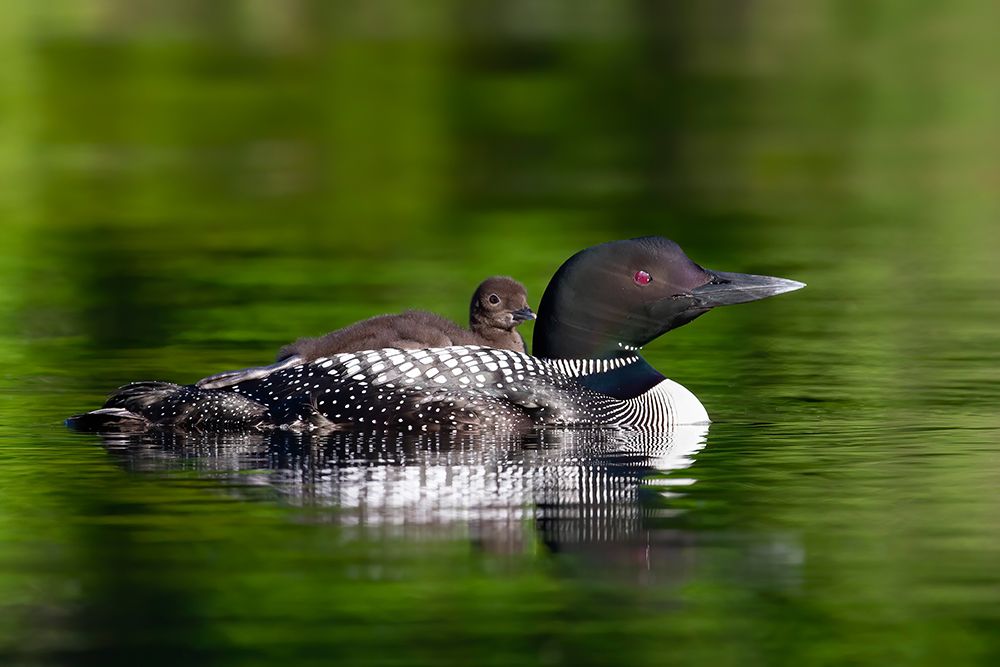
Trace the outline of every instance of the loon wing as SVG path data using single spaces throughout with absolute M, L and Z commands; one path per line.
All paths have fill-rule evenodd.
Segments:
M 243 382 L 264 378 L 275 372 L 304 363 L 304 359 L 298 355 L 293 355 L 269 365 L 221 372 L 198 380 L 195 384 L 200 389 L 216 389 L 230 387 Z
M 339 354 L 272 373 L 266 377 L 234 386 L 232 390 L 269 408 L 275 424 L 296 427 L 357 425 L 361 427 L 412 430 L 436 430 L 442 428 L 519 429 L 541 424 L 604 423 L 592 408 L 608 398 L 578 384 L 573 377 L 593 370 L 590 364 L 546 361 L 510 351 L 476 346 L 456 346 L 411 351 L 394 348 Z

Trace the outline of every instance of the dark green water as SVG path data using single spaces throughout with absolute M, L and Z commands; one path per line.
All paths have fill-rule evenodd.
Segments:
M 1000 234 L 1000 102 L 993 4 L 870 3 L 861 14 L 833 2 L 663 3 L 585 3 L 314 4 L 93 2 L 46 8 L 16 1 L 0 8 L 0 363 L 0 663 L 16 665 L 116 664 L 573 665 L 988 665 L 1000 661 Z M 98 405 L 110 389 L 133 379 L 194 380 L 210 372 L 268 361 L 281 344 L 375 314 L 419 306 L 462 320 L 470 290 L 486 274 L 509 273 L 528 285 L 533 306 L 559 263 L 594 242 L 653 233 L 672 237 L 705 267 L 787 276 L 810 284 L 803 292 L 709 314 L 647 347 L 649 361 L 698 395 L 715 421 L 710 428 L 662 436 L 589 432 L 411 438 L 362 435 L 102 439 L 65 430 L 65 416 Z

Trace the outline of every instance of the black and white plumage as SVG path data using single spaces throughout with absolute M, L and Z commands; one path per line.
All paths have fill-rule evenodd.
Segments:
M 804 284 L 774 277 L 709 271 L 692 262 L 675 243 L 657 236 L 602 244 L 577 253 L 560 267 L 543 295 L 535 330 L 534 357 L 508 350 L 473 346 L 458 346 L 410 350 L 391 348 L 337 354 L 282 368 L 220 388 L 154 383 L 128 384 L 113 395 L 102 409 L 69 419 L 72 425 L 90 430 L 125 429 L 147 425 L 189 429 L 348 428 L 418 430 L 463 429 L 525 429 L 540 426 L 602 426 L 653 429 L 709 421 L 704 407 L 690 392 L 653 369 L 638 353 L 642 346 L 671 329 L 687 323 L 719 305 L 743 303 L 802 288 Z
M 612 360 L 544 360 L 505 350 L 467 346 L 413 350 L 387 349 L 337 355 L 278 373 L 256 383 L 236 386 L 233 391 L 252 400 L 269 405 L 276 423 L 296 428 L 354 425 L 405 430 L 453 428 L 520 429 L 536 426 L 609 426 L 664 428 L 677 421 L 684 423 L 707 421 L 707 414 L 693 396 L 677 410 L 685 392 L 677 391 L 675 383 L 624 401 L 581 386 L 575 379 L 640 363 L 638 355 Z
M 473 346 L 457 346 L 419 350 L 385 349 L 335 355 L 281 371 L 222 390 L 209 390 L 166 383 L 134 383 L 118 391 L 100 413 L 113 416 L 108 410 L 133 410 L 155 425 L 200 430 L 283 427 L 299 430 L 357 427 L 400 430 L 481 429 L 521 430 L 539 426 L 606 426 L 664 429 L 676 424 L 708 422 L 708 415 L 694 396 L 678 384 L 666 379 L 655 388 L 630 399 L 617 399 L 582 385 L 576 380 L 644 363 L 638 355 L 608 360 L 545 360 L 506 350 Z M 127 414 L 121 413 L 122 423 L 128 424 Z

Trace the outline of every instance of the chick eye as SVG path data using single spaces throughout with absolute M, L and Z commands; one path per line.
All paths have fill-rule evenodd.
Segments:
M 640 270 L 635 273 L 633 278 L 635 283 L 641 285 L 645 285 L 649 284 L 652 280 L 651 275 L 647 272 L 643 270 Z
M 499 304 L 500 302 L 500 298 L 495 294 L 490 294 L 488 298 L 489 302 L 490 303 L 494 305 Z

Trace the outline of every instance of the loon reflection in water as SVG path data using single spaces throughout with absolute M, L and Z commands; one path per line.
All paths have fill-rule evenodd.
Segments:
M 111 434 L 103 436 L 106 447 L 132 471 L 190 469 L 221 476 L 243 495 L 273 495 L 290 504 L 336 508 L 332 516 L 346 525 L 396 527 L 410 534 L 460 524 L 475 536 L 514 539 L 524 531 L 524 520 L 535 520 L 546 542 L 600 541 L 627 537 L 640 529 L 644 511 L 639 494 L 650 476 L 689 467 L 695 453 L 703 447 L 708 426 L 685 426 L 658 433 L 606 430 L 544 430 L 530 435 L 496 432 L 477 434 L 454 432 L 413 434 L 354 431 L 320 435 L 275 431 L 245 435 L 223 434 L 192 434 L 173 431 L 154 431 L 141 434 Z
M 476 551 L 505 556 L 535 553 L 534 544 L 567 556 L 578 576 L 618 576 L 637 581 L 681 584 L 691 578 L 705 554 L 717 552 L 721 543 L 740 552 L 727 576 L 783 590 L 798 587 L 804 551 L 797 536 L 784 533 L 725 533 L 690 531 L 677 524 L 678 503 L 696 481 L 697 473 L 686 471 L 706 442 L 707 425 L 678 427 L 662 432 L 585 429 L 543 430 L 535 434 L 446 432 L 411 434 L 358 431 L 323 434 L 279 431 L 249 434 L 195 434 L 169 430 L 102 435 L 106 447 L 129 471 L 163 473 L 195 470 L 200 477 L 216 479 L 221 490 L 243 499 L 273 501 L 307 509 L 304 519 L 338 524 L 343 539 L 399 545 L 444 540 L 467 541 Z M 185 473 L 179 480 L 188 486 L 190 478 Z

